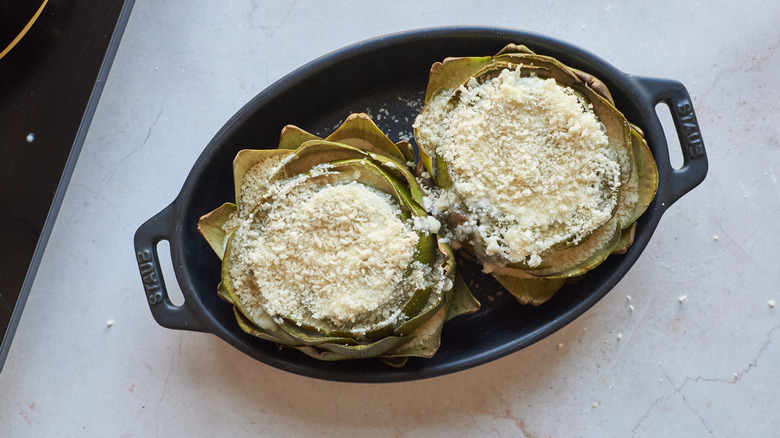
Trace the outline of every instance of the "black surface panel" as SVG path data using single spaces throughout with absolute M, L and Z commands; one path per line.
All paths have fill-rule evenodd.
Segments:
M 3 337 L 0 346 L 0 368 L 3 363 L 55 218 L 86 133 L 132 5 L 132 1 L 115 0 L 79 2 L 52 0 L 18 43 L 0 61 L 0 333 Z M 0 15 L 1 43 L 6 42 L 26 24 L 40 5 L 41 1 L 13 2 L 2 0 L 0 11 L 11 12 Z M 57 290 L 46 290 L 46 294 L 56 294 Z

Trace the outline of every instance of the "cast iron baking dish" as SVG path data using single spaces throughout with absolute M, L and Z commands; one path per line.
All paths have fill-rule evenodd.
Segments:
M 299 68 L 264 90 L 236 113 L 212 139 L 194 165 L 175 201 L 141 226 L 135 236 L 136 255 L 151 313 L 162 327 L 212 333 L 248 355 L 273 367 L 313 378 L 357 382 L 392 382 L 426 378 L 459 371 L 494 360 L 533 344 L 571 322 L 608 293 L 628 271 L 647 244 L 666 208 L 705 179 L 708 163 L 689 94 L 680 82 L 625 74 L 586 50 L 552 38 L 519 30 L 473 27 L 458 27 L 417 30 L 379 37 L 338 50 Z M 220 278 L 220 261 L 196 230 L 199 217 L 233 198 L 232 161 L 238 151 L 247 148 L 275 148 L 283 125 L 293 124 L 325 137 L 351 112 L 369 112 L 378 124 L 394 141 L 411 134 L 411 124 L 420 110 L 431 64 L 451 56 L 481 56 L 495 54 L 508 43 L 524 44 L 538 53 L 553 56 L 571 66 L 589 72 L 607 83 L 619 109 L 644 131 L 659 168 L 660 181 L 656 198 L 637 223 L 635 242 L 624 255 L 614 255 L 576 284 L 568 285 L 541 307 L 519 306 L 491 277 L 481 274 L 477 267 L 466 264 L 461 268 L 483 306 L 476 314 L 458 317 L 445 325 L 440 349 L 432 359 L 412 358 L 405 367 L 396 370 L 374 359 L 322 363 L 292 349 L 280 349 L 277 345 L 245 334 L 236 323 L 231 306 L 218 298 L 216 291 Z M 175 275 L 185 298 L 184 305 L 174 306 L 168 298 L 156 248 L 161 240 L 169 240 Z M 665 135 L 655 109 L 658 102 L 668 104 L 679 137 L 684 163 L 680 169 L 671 168 Z

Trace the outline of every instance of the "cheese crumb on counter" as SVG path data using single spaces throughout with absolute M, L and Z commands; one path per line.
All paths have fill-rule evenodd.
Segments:
M 770 300 L 768 301 L 768 305 L 770 308 L 774 308 L 776 304 L 774 300 Z
M 683 295 L 679 297 L 678 296 L 678 301 L 680 304 L 684 303 L 687 299 L 688 298 L 687 295 Z

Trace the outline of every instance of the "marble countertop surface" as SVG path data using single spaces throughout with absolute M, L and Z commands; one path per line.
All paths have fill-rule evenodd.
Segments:
M 0 378 L 0 437 L 83 436 L 364 436 L 635 437 L 678 436 L 692 437 L 777 436 L 780 424 L 776 365 L 780 362 L 780 309 L 769 304 L 780 299 L 780 91 L 772 80 L 780 69 L 779 36 L 780 3 L 759 1 L 682 2 L 670 0 L 619 2 L 532 2 L 399 1 L 391 2 L 279 1 L 186 2 L 137 0 L 128 24 Z M 252 97 L 289 72 L 326 53 L 361 40 L 397 31 L 441 25 L 484 25 L 517 28 L 552 36 L 585 48 L 627 73 L 673 78 L 683 83 L 692 97 L 711 166 L 705 182 L 668 209 L 649 244 L 633 268 L 603 300 L 568 326 L 526 349 L 478 367 L 437 378 L 394 384 L 356 384 L 322 381 L 286 373 L 253 360 L 213 335 L 161 328 L 150 315 L 132 248 L 134 230 L 174 199 L 195 160 L 220 127 Z

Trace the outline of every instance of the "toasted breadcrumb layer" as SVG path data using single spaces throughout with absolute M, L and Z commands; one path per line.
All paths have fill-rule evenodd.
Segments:
M 355 181 L 332 185 L 310 184 L 311 176 L 272 185 L 258 207 L 257 215 L 263 220 L 244 219 L 234 235 L 235 257 L 230 276 L 239 298 L 250 313 L 271 315 L 318 326 L 324 321 L 329 328 L 352 330 L 358 327 L 367 330 L 396 318 L 414 292 L 432 283 L 433 273 L 431 268 L 414 260 L 419 235 L 412 221 L 401 221 L 401 209 L 390 196 Z
M 434 204 L 438 210 L 462 214 L 461 224 L 454 231 L 456 240 L 475 235 L 481 240 L 484 256 L 507 263 L 523 262 L 534 268 L 540 264 L 545 253 L 558 244 L 569 242 L 577 243 L 609 220 L 616 205 L 621 176 L 618 158 L 609 147 L 605 129 L 591 110 L 571 89 L 560 86 L 555 80 L 521 76 L 520 70 L 505 69 L 498 76 L 481 83 L 474 79 L 458 89 L 439 93 L 429 104 L 429 108 L 414 122 L 428 154 L 441 156 L 447 164 L 453 186 L 443 192 Z

